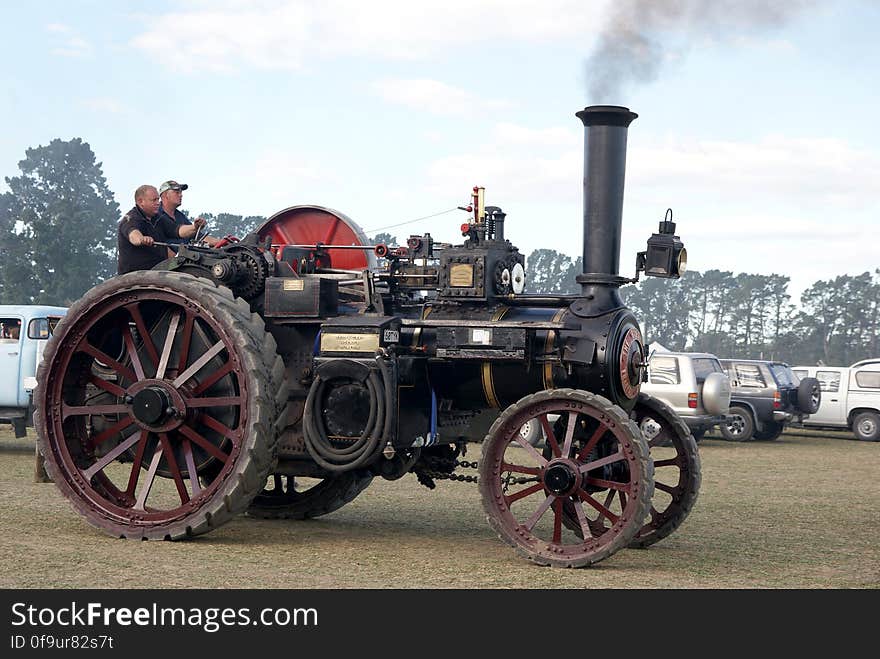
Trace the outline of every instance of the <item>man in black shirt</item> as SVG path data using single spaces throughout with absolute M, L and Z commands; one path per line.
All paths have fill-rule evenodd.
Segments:
M 176 238 L 191 238 L 207 222 L 202 218 L 198 218 L 190 225 L 177 225 L 167 216 L 159 215 L 160 198 L 157 189 L 150 185 L 141 185 L 135 192 L 135 205 L 122 219 L 119 224 L 117 240 L 118 256 L 118 275 L 138 270 L 150 269 L 167 258 L 168 254 L 166 247 L 153 244 Z

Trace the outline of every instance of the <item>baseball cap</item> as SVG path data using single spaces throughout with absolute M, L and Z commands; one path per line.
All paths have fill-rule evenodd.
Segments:
M 173 180 L 168 180 L 161 184 L 158 191 L 160 195 L 168 190 L 175 190 L 182 191 L 188 189 L 188 184 L 180 184 Z

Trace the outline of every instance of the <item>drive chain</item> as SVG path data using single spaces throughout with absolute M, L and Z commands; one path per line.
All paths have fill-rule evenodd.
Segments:
M 480 476 L 474 475 L 458 474 L 433 470 L 421 470 L 416 470 L 416 474 L 419 482 L 433 490 L 433 481 L 438 480 L 446 480 L 478 484 Z M 537 477 L 518 477 L 514 478 L 511 473 L 504 479 L 505 491 L 511 484 L 523 484 L 537 481 Z M 460 461 L 456 460 L 453 469 L 461 468 L 478 470 L 478 461 L 471 462 L 464 460 Z

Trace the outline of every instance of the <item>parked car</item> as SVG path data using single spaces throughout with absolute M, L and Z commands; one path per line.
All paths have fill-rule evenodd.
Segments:
M 27 427 L 33 425 L 33 408 L 32 393 L 36 385 L 36 371 L 47 341 L 58 322 L 68 312 L 65 307 L 33 305 L 0 305 L 0 382 L 0 422 L 11 423 L 16 437 L 25 437 Z
M 708 353 L 670 352 L 652 352 L 648 361 L 648 381 L 641 384 L 641 391 L 662 400 L 674 410 L 688 426 L 696 440 L 700 440 L 709 429 L 725 421 L 731 398 L 731 388 L 729 380 L 716 356 Z M 644 434 L 650 439 L 651 431 L 649 418 L 642 421 Z
M 821 399 L 820 383 L 814 378 L 799 379 L 786 362 L 764 360 L 722 359 L 721 362 L 730 379 L 732 390 L 730 412 L 727 423 L 720 426 L 722 436 L 729 441 L 774 440 L 781 434 L 787 424 L 793 421 L 800 422 L 818 410 Z
M 816 412 L 802 422 L 805 427 L 847 428 L 851 430 L 857 439 L 864 441 L 880 441 L 880 358 L 857 362 L 850 367 L 804 366 L 793 367 L 794 372 L 802 378 L 813 377 L 818 380 L 822 393 L 821 402 Z

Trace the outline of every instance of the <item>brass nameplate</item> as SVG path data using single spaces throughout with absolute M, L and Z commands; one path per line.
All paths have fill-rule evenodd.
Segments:
M 321 352 L 341 352 L 372 353 L 379 349 L 379 337 L 377 334 L 355 333 L 321 333 Z
M 472 264 L 453 264 L 450 269 L 450 287 L 473 287 L 474 283 L 474 269 Z
M 283 290 L 288 291 L 304 291 L 304 281 L 300 279 L 285 279 L 283 282 Z

